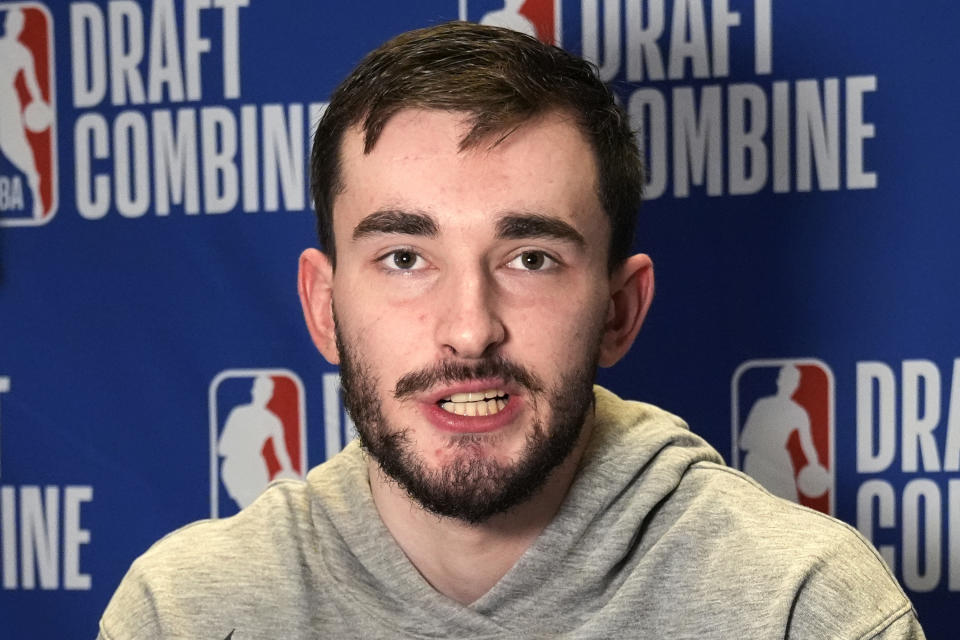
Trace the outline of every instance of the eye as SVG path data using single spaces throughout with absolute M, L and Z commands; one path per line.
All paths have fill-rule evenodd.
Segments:
M 530 250 L 521 252 L 506 265 L 510 268 L 530 271 L 547 270 L 551 270 L 559 266 L 558 262 L 543 251 Z
M 398 249 L 390 252 L 379 258 L 378 261 L 384 268 L 390 271 L 414 271 L 426 268 L 426 261 L 418 254 L 414 251 L 409 249 Z

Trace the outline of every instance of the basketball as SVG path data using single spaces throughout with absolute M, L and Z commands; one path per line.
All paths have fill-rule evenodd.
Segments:
M 35 133 L 43 131 L 50 127 L 53 118 L 53 114 L 50 106 L 41 101 L 35 100 L 27 105 L 23 113 L 24 122 L 28 130 Z
M 819 464 L 809 464 L 801 469 L 797 477 L 797 487 L 803 494 L 813 498 L 821 496 L 830 488 L 831 482 L 830 475 L 826 468 Z

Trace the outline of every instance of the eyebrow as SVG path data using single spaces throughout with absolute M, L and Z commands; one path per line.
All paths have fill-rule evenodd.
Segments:
M 553 238 L 570 242 L 581 248 L 586 247 L 586 242 L 583 236 L 567 222 L 559 219 L 539 214 L 520 213 L 505 215 L 496 222 L 496 236 L 501 239 Z
M 426 213 L 387 209 L 374 212 L 362 219 L 353 230 L 352 236 L 354 240 L 377 234 L 397 234 L 419 236 L 434 237 L 438 235 L 438 226 L 434 219 Z
M 519 239 L 552 238 L 570 242 L 581 248 L 587 246 L 583 236 L 567 222 L 556 218 L 540 214 L 528 213 L 512 213 L 500 217 L 496 223 L 496 238 L 501 239 Z M 396 234 L 429 237 L 436 237 L 439 233 L 439 228 L 433 217 L 422 211 L 406 211 L 395 209 L 383 209 L 370 214 L 361 220 L 354 229 L 352 236 L 354 240 L 377 234 Z

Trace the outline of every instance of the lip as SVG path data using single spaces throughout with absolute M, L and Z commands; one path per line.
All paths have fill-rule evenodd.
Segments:
M 523 397 L 516 384 L 506 384 L 502 379 L 489 379 L 487 380 L 474 380 L 442 388 L 423 397 L 418 404 L 421 411 L 427 420 L 438 430 L 458 434 L 472 434 L 487 433 L 501 429 L 507 426 L 513 421 L 524 404 Z M 502 390 L 510 396 L 506 406 L 496 414 L 485 416 L 462 416 L 445 411 L 438 405 L 439 401 L 456 393 L 462 393 L 482 391 L 491 389 Z

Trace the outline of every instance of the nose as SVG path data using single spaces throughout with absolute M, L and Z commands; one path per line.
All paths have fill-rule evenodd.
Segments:
M 438 311 L 437 341 L 443 351 L 448 355 L 469 359 L 480 358 L 491 355 L 506 339 L 506 328 L 498 313 L 498 298 L 492 277 L 486 269 L 478 268 L 468 272 L 460 271 L 451 275 L 444 286 Z

